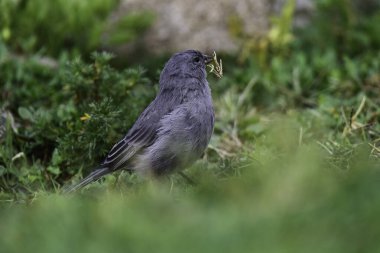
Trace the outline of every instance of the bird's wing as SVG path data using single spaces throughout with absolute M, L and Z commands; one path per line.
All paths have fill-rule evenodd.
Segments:
M 168 103 L 168 100 L 164 98 L 163 101 L 156 98 L 144 111 L 137 120 L 133 126 L 122 140 L 115 144 L 108 154 L 107 158 L 103 161 L 102 167 L 109 167 L 111 171 L 114 171 L 122 168 L 126 165 L 127 161 L 141 149 L 148 146 L 152 145 L 152 144 L 157 136 L 157 132 L 160 127 L 160 119 L 170 112 L 176 103 Z
M 73 192 L 81 188 L 107 174 L 122 168 L 127 164 L 129 159 L 134 155 L 142 148 L 151 145 L 156 137 L 159 122 L 156 118 L 161 117 L 149 108 L 154 108 L 154 106 L 150 106 L 144 111 L 130 130 L 125 137 L 113 146 L 106 158 L 99 168 L 98 168 L 80 182 L 79 183 L 64 190 L 65 193 Z
M 143 125 L 138 127 L 133 127 L 131 130 L 122 140 L 115 144 L 108 154 L 105 160 L 102 165 L 104 167 L 109 167 L 113 171 L 119 169 L 138 151 L 142 148 L 151 145 L 154 140 L 156 136 L 156 127 L 149 125 L 147 126 Z

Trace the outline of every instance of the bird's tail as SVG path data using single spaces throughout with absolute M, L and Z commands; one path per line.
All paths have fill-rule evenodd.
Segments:
M 64 194 L 69 194 L 74 192 L 97 180 L 103 176 L 109 173 L 110 173 L 110 171 L 108 167 L 100 167 L 91 173 L 77 184 L 73 186 L 66 187 L 63 191 Z

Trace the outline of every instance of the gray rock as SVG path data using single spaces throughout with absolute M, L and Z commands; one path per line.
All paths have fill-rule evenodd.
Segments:
M 232 34 L 230 30 L 231 26 L 231 20 L 238 20 L 241 24 L 241 29 L 244 34 L 250 36 L 259 36 L 265 33 L 269 29 L 271 16 L 280 10 L 285 0 L 222 0 L 218 1 L 212 0 L 189 0 L 185 1 L 175 0 L 122 0 L 121 4 L 117 11 L 113 14 L 113 20 L 124 15 L 135 12 L 147 11 L 155 14 L 156 18 L 154 23 L 151 28 L 146 31 L 142 38 L 137 41 L 125 45 L 118 49 L 123 51 L 132 52 L 138 47 L 142 46 L 151 53 L 158 53 L 178 51 L 191 48 L 203 51 L 208 51 L 212 50 L 228 52 L 236 52 L 239 48 L 239 41 Z M 312 4 L 312 0 L 298 0 L 297 3 L 301 9 L 309 8 Z

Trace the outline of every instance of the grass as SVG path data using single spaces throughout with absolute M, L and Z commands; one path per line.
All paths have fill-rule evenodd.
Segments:
M 190 186 L 176 177 L 158 182 L 154 181 L 139 181 L 126 175 L 114 186 L 112 177 L 107 179 L 109 183 L 95 184 L 83 194 L 78 194 L 70 197 L 40 192 L 30 204 L 5 204 L 0 210 L 1 237 L 0 242 L 3 252 L 108 252 L 229 252 L 233 251 L 242 252 L 262 251 L 267 252 L 377 252 L 379 246 L 376 239 L 380 234 L 378 215 L 380 208 L 378 180 L 380 173 L 377 162 L 368 159 L 366 150 L 355 150 L 349 171 L 335 168 L 326 162 L 329 155 L 316 144 L 288 145 L 288 140 L 279 140 L 283 134 L 277 133 L 271 146 L 259 147 L 248 164 L 239 168 L 234 167 L 234 174 L 223 178 L 216 176 L 215 170 L 201 163 L 189 170 L 192 176 L 201 175 L 196 186 Z
M 177 175 L 159 181 L 143 180 L 127 174 L 121 174 L 116 182 L 116 176 L 109 176 L 102 182 L 95 183 L 78 194 L 71 196 L 47 193 L 44 189 L 35 193 L 34 198 L 27 201 L 1 203 L 0 214 L 0 244 L 4 252 L 151 252 L 256 252 L 377 252 L 380 246 L 376 239 L 380 234 L 378 214 L 380 210 L 379 189 L 380 170 L 377 158 L 369 156 L 372 149 L 367 143 L 347 144 L 348 137 L 344 137 L 340 144 L 321 142 L 321 135 L 325 137 L 332 132 L 320 126 L 318 120 L 308 129 L 300 123 L 300 118 L 312 116 L 293 113 L 286 116 L 271 115 L 265 118 L 265 133 L 258 137 L 250 148 L 246 143 L 237 153 L 214 162 L 202 160 L 186 172 L 198 182 L 194 187 Z M 214 149 L 209 149 L 207 155 L 213 157 Z

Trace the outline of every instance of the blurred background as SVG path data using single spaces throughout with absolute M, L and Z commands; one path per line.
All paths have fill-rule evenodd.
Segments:
M 6 252 L 50 252 L 55 251 L 106 252 L 145 252 L 154 250 L 162 252 L 307 252 L 379 252 L 380 172 L 380 0 L 250 0 L 222 1 L 116 0 L 0 0 L 0 234 L 0 250 Z M 176 174 L 158 181 L 149 181 L 124 173 L 108 176 L 72 197 L 59 196 L 62 187 L 76 182 L 100 163 L 112 145 L 125 134 L 136 118 L 155 96 L 160 72 L 170 55 L 184 49 L 197 49 L 209 54 L 215 50 L 223 61 L 224 77 L 219 79 L 209 73 L 216 115 L 216 124 L 212 140 L 202 159 L 185 172 L 197 183 L 192 186 Z

